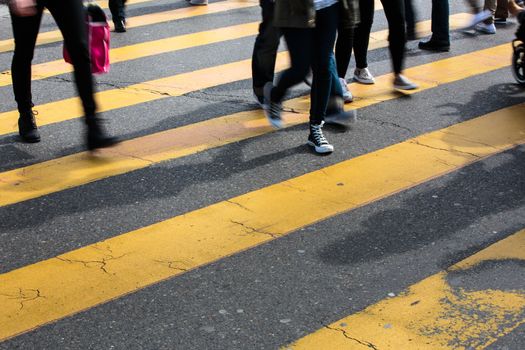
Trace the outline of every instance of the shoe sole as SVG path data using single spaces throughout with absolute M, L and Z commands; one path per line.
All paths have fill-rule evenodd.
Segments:
M 419 47 L 419 49 L 427 51 L 438 52 L 449 52 L 450 50 L 450 45 L 449 47 L 437 48 L 425 48 Z
M 41 138 L 40 137 L 38 138 L 27 139 L 27 138 L 20 137 L 23 142 L 26 143 L 37 143 L 41 141 Z
M 307 141 L 307 145 L 312 147 L 314 148 L 316 153 L 323 154 L 331 153 L 334 151 L 333 147 L 330 149 L 323 149 L 320 147 L 316 146 L 313 142 L 309 141 Z
M 363 84 L 370 85 L 375 84 L 375 80 L 365 80 L 358 78 L 354 76 L 353 79 L 353 81 Z
M 393 85 L 394 89 L 399 90 L 407 91 L 414 90 L 418 88 L 417 86 L 405 86 Z

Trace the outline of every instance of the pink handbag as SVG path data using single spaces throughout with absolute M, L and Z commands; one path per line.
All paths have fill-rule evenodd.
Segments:
M 110 64 L 109 56 L 110 44 L 110 30 L 105 13 L 97 4 L 89 4 L 87 8 L 88 42 L 90 51 L 91 65 L 92 74 L 103 74 L 109 72 Z M 68 63 L 72 63 L 71 58 L 64 44 L 63 54 L 64 60 Z

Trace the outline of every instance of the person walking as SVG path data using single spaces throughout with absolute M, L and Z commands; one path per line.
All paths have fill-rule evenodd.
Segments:
M 109 8 L 112 16 L 112 20 L 114 24 L 114 31 L 118 33 L 126 32 L 125 6 L 126 0 L 109 0 Z
M 81 0 L 70 0 L 66 1 L 56 0 L 9 0 L 9 7 L 15 45 L 11 71 L 12 75 L 13 89 L 19 112 L 19 133 L 23 141 L 32 143 L 40 141 L 40 135 L 36 124 L 31 91 L 31 64 L 44 8 L 48 9 L 53 16 L 64 38 L 65 45 L 73 62 L 76 86 L 82 102 L 87 128 L 86 140 L 87 146 L 90 150 L 114 145 L 118 142 L 117 138 L 108 136 L 101 125 L 101 121 L 96 115 L 96 105 L 94 99 L 94 91 L 86 28 L 86 14 Z
M 282 34 L 280 30 L 274 24 L 274 18 L 275 0 L 260 0 L 260 5 L 262 13 L 262 21 L 259 26 L 258 34 L 255 40 L 252 57 L 252 83 L 254 96 L 261 107 L 264 103 L 263 89 L 266 82 L 274 82 L 274 74 L 277 52 Z
M 291 56 L 291 67 L 282 73 L 275 87 L 271 82 L 267 82 L 264 87 L 265 114 L 272 125 L 278 128 L 282 127 L 281 112 L 281 103 L 288 89 L 304 80 L 311 67 L 313 73 L 311 93 L 311 100 L 308 145 L 312 146 L 317 153 L 330 153 L 335 149 L 327 140 L 322 131 L 327 108 L 335 78 L 331 65 L 333 61 L 333 50 L 340 14 L 347 26 L 353 26 L 357 21 L 356 1 L 346 0 L 315 0 L 308 2 L 301 0 L 276 0 L 274 22 L 284 35 Z
M 252 86 L 255 99 L 258 104 L 263 108 L 265 108 L 263 92 L 265 83 L 274 82 L 274 73 L 277 53 L 282 33 L 274 24 L 274 18 L 275 0 L 260 0 L 260 5 L 262 13 L 262 21 L 259 26 L 259 31 L 255 41 L 252 57 Z M 326 123 L 338 123 L 355 120 L 355 112 L 345 113 L 343 104 L 353 98 L 349 91 L 344 92 L 338 82 L 335 58 L 332 52 L 330 63 L 330 71 L 336 83 L 332 83 L 330 100 L 325 119 Z
M 449 0 L 432 0 L 431 21 L 431 30 L 432 34 L 430 38 L 419 42 L 418 47 L 423 50 L 434 51 L 439 51 L 446 52 L 450 50 L 449 20 Z
M 340 80 L 343 89 L 347 88 L 345 79 L 346 73 L 350 60 L 352 48 L 356 54 L 356 69 L 354 72 L 354 80 L 361 83 L 368 84 L 374 84 L 374 78 L 367 68 L 366 56 L 368 49 L 370 33 L 372 25 L 374 13 L 374 0 L 359 0 L 360 22 L 355 30 L 350 30 L 339 27 L 336 48 L 336 58 Z M 409 90 L 416 89 L 417 85 L 413 83 L 402 74 L 405 52 L 406 36 L 404 0 L 381 0 L 388 23 L 389 31 L 389 48 L 394 74 L 393 85 L 395 89 L 404 90 Z

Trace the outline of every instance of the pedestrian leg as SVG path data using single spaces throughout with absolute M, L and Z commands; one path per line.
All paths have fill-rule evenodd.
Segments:
M 39 5 L 36 16 L 20 17 L 10 11 L 15 46 L 12 61 L 11 70 L 13 90 L 19 113 L 19 118 L 18 123 L 20 136 L 24 142 L 40 142 L 40 137 L 32 109 L 33 105 L 31 87 L 31 66 L 38 33 L 42 16 L 43 8 Z
M 117 142 L 116 138 L 110 137 L 106 134 L 96 116 L 96 106 L 94 98 L 94 89 L 89 50 L 87 39 L 88 39 L 85 22 L 86 18 L 84 8 L 81 0 L 70 0 L 64 2 L 60 0 L 46 0 L 45 5 L 49 10 L 53 16 L 64 38 L 64 42 L 73 62 L 75 81 L 78 92 L 81 99 L 85 115 L 87 127 L 87 140 L 88 148 L 92 149 L 111 146 Z
M 258 103 L 262 105 L 264 100 L 263 95 L 263 88 L 266 83 L 274 81 L 274 74 L 276 57 L 281 35 L 280 30 L 273 25 L 273 20 L 274 2 L 270 0 L 261 0 L 260 5 L 262 9 L 262 21 L 259 26 L 259 32 L 255 41 L 252 57 L 252 75 L 253 91 Z

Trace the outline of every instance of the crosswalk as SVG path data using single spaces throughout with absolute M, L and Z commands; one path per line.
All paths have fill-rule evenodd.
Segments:
M 123 229 L 105 229 L 104 223 L 88 224 L 68 218 L 66 209 L 63 223 L 45 219 L 46 208 L 39 225 L 25 227 L 23 218 L 11 215 L 44 207 L 49 199 L 57 209 L 89 203 L 97 185 L 103 182 L 114 187 L 126 177 L 141 173 L 141 180 L 152 184 L 163 180 L 147 170 L 169 167 L 176 162 L 191 162 L 223 149 L 227 152 L 241 144 L 267 139 L 277 147 L 288 134 L 295 141 L 308 119 L 309 99 L 303 92 L 284 101 L 285 131 L 275 132 L 268 124 L 260 110 L 240 105 L 233 112 L 217 110 L 211 117 L 196 121 L 189 117 L 181 126 L 135 135 L 113 148 L 96 153 L 63 151 L 43 160 L 6 155 L 0 180 L 0 262 L 16 249 L 24 261 L 12 261 L 0 267 L 0 348 L 21 347 L 40 348 L 33 341 L 51 342 L 61 334 L 52 327 L 65 327 L 78 317 L 114 307 L 115 301 L 124 303 L 133 295 L 145 295 L 158 286 L 192 276 L 216 264 L 227 264 L 233 259 L 251 254 L 260 262 L 263 247 L 283 245 L 299 236 L 313 244 L 317 237 L 300 235 L 310 228 L 334 220 L 344 220 L 348 215 L 443 179 L 515 153 L 522 154 L 525 141 L 525 92 L 513 90 L 494 107 L 479 97 L 472 111 L 461 111 L 456 119 L 413 131 L 388 121 L 404 134 L 386 133 L 392 140 L 372 141 L 370 147 L 345 140 L 339 156 L 319 158 L 307 153 L 303 172 L 263 171 L 268 180 L 246 179 L 250 185 L 237 186 L 227 178 L 216 184 L 213 176 L 192 205 L 174 194 L 165 205 L 177 207 L 160 217 L 146 211 L 163 210 L 136 197 L 136 182 L 129 187 L 130 200 L 145 207 L 144 216 L 129 216 L 127 202 L 111 204 Z M 192 334 L 187 340 L 165 338 L 161 347 L 146 342 L 137 348 L 276 348 L 341 349 L 483 349 L 521 328 L 525 321 L 525 286 L 521 281 L 504 288 L 496 284 L 473 291 L 454 286 L 454 281 L 491 264 L 514 264 L 515 269 L 501 271 L 521 278 L 525 251 L 523 181 L 508 190 L 518 192 L 518 200 L 508 206 L 518 213 L 500 230 L 487 237 L 476 236 L 446 265 L 415 280 L 401 274 L 396 279 L 407 280 L 399 294 L 367 300 L 359 311 L 354 312 L 352 294 L 336 313 L 323 308 L 323 318 L 306 321 L 295 330 L 284 330 L 293 320 L 281 317 L 275 326 L 255 314 L 250 323 L 264 326 L 268 343 L 257 342 L 227 343 L 228 331 L 221 331 L 222 340 L 206 338 L 216 327 L 206 324 L 195 331 L 195 323 L 175 334 Z M 144 60 L 175 54 L 200 59 L 194 55 L 207 46 L 224 46 L 224 56 L 218 65 L 213 59 L 204 67 L 170 75 L 169 69 L 151 68 L 152 79 L 105 88 L 95 95 L 101 112 L 111 113 L 147 106 L 153 110 L 191 94 L 216 89 L 239 89 L 248 95 L 251 73 L 250 46 L 243 57 L 229 56 L 225 50 L 256 36 L 258 23 L 244 13 L 258 14 L 258 1 L 248 0 L 215 1 L 204 7 L 189 7 L 181 0 L 173 3 L 171 9 L 131 17 L 128 35 L 154 24 L 201 21 L 217 13 L 235 18 L 220 28 L 121 44 L 111 51 L 114 66 L 139 65 Z M 355 131 L 372 133 L 377 124 L 366 114 L 412 104 L 418 112 L 432 99 L 441 100 L 447 109 L 469 94 L 463 82 L 481 81 L 508 73 L 512 50 L 504 37 L 480 41 L 478 46 L 422 59 L 409 55 L 405 74 L 420 87 L 404 95 L 391 90 L 392 75 L 386 70 L 376 78 L 376 85 L 349 84 L 355 99 L 347 108 L 358 110 L 361 119 Z M 83 115 L 78 99 L 58 94 L 37 105 L 38 123 L 45 130 L 59 130 Z M 33 66 L 33 81 L 53 89 L 54 79 L 72 71 L 60 58 L 60 47 L 53 58 Z M 12 146 L 19 114 L 2 102 L 0 113 L 0 150 Z M 0 41 L 0 94 L 11 90 L 9 63 L 12 39 Z M 379 26 L 371 35 L 371 55 L 385 55 L 389 40 L 384 21 Z M 67 233 L 79 229 L 93 237 L 61 247 L 36 248 L 49 240 L 68 240 Z M 16 236 L 27 230 L 37 232 L 41 240 L 29 239 L 35 247 L 18 248 Z M 40 34 L 37 49 L 61 40 L 60 33 L 54 29 Z M 459 28 L 469 15 L 458 10 L 450 16 L 451 28 Z M 273 159 L 263 153 L 269 150 L 247 147 L 245 157 Z M 284 47 L 278 56 L 276 70 L 282 70 L 290 63 Z M 109 344 L 63 344 L 65 348 L 110 348 Z M 430 34 L 430 20 L 423 18 L 417 27 L 421 37 Z M 137 9 L 156 0 L 134 0 L 127 5 Z M 245 314 L 244 308 L 233 311 L 218 309 L 220 315 Z M 111 202 L 111 193 L 101 193 L 98 200 Z M 81 215 L 95 218 L 102 208 Z M 453 34 L 458 43 L 473 39 Z M 158 336 L 145 331 L 144 336 L 163 341 Z M 191 173 L 182 183 L 193 186 Z M 335 276 L 341 274 L 337 266 L 329 269 Z M 206 191 L 219 192 L 208 200 Z M 63 232 L 66 236 L 55 237 L 53 230 Z M 514 156 L 522 167 L 524 156 Z M 377 268 L 372 260 L 368 266 L 372 272 Z M 337 232 L 328 235 L 342 239 Z

